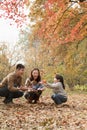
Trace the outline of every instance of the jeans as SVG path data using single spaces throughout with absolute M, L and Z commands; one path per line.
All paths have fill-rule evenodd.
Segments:
M 53 95 L 51 96 L 53 97 L 51 97 L 54 102 L 59 105 L 60 104 L 61 104 L 67 101 L 67 97 L 62 96 L 64 95 L 55 94 Z
M 11 100 L 11 102 L 13 98 L 18 98 L 23 96 L 23 92 L 19 91 L 14 92 L 10 91 L 9 90 L 7 86 L 6 86 L 2 88 L 0 88 L 0 95 L 1 97 L 5 97 L 7 100 Z

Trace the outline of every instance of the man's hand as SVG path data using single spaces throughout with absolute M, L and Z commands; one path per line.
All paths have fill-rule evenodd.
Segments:
M 23 91 L 27 91 L 29 89 L 25 86 L 22 86 L 18 88 L 18 90 Z

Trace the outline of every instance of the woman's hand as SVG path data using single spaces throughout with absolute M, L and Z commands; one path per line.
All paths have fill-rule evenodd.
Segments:
M 45 91 L 44 90 L 46 89 L 44 88 L 39 88 L 37 90 Z
M 28 88 L 28 92 L 32 92 L 30 91 L 35 92 L 37 91 L 37 90 L 30 88 Z

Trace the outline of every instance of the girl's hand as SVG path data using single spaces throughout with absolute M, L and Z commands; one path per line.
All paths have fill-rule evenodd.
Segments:
M 47 83 L 47 81 L 45 80 L 43 80 L 43 83 Z
M 48 83 L 45 81 L 47 80 L 43 80 L 39 83 L 44 84 Z

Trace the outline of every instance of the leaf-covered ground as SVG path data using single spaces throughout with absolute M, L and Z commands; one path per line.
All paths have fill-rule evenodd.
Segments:
M 5 105 L 2 101 L 4 99 L 0 98 L 0 130 L 87 130 L 87 94 L 82 94 L 72 93 L 74 94 L 69 94 L 68 98 L 68 102 L 64 104 L 61 106 L 56 106 L 50 98 L 50 94 L 48 95 L 43 95 L 41 98 L 41 103 L 35 104 L 27 104 L 25 99 L 24 98 L 16 99 L 14 100 L 14 104 Z

